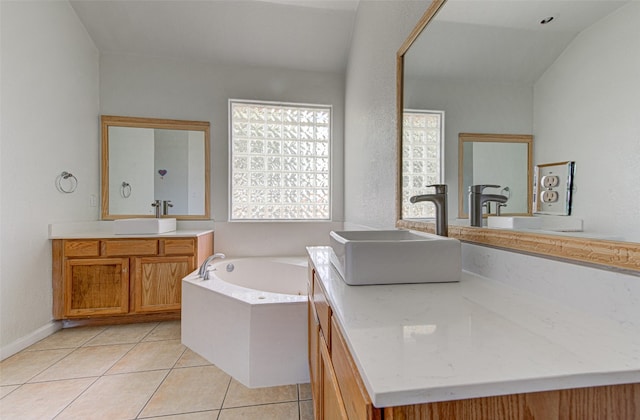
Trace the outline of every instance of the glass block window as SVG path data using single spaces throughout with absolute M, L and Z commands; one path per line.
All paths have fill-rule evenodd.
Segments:
M 323 106 L 230 100 L 230 220 L 331 220 L 330 189 L 331 106 Z
M 414 204 L 408 202 L 411 196 L 433 192 L 433 188 L 426 188 L 427 185 L 441 183 L 443 175 L 444 111 L 411 110 L 403 111 L 402 166 L 402 218 L 435 218 L 435 205 L 430 202 L 422 202 Z

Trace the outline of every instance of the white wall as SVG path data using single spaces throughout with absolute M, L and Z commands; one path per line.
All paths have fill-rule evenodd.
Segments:
M 463 244 L 462 249 L 463 269 L 506 283 L 512 287 L 528 291 L 549 300 L 564 304 L 570 308 L 596 316 L 605 317 L 631 327 L 640 327 L 640 282 L 638 276 L 604 270 L 537 257 L 471 244 Z
M 345 104 L 345 223 L 380 228 L 390 228 L 395 225 L 396 217 L 395 205 L 396 183 L 396 57 L 397 51 L 428 6 L 428 1 L 410 2 L 394 1 L 360 1 L 358 8 L 348 65 Z
M 0 270 L 0 357 L 5 357 L 51 332 L 56 327 L 52 322 L 51 244 L 48 238 L 48 224 L 54 222 L 96 220 L 99 215 L 99 207 L 90 207 L 90 195 L 99 196 L 98 52 L 67 2 L 15 2 L 1 1 L 0 5 L 1 15 L 1 99 L 2 103 L 1 126 L 1 224 L 0 252 L 2 263 Z M 73 173 L 78 179 L 78 189 L 73 194 L 62 194 L 55 189 L 54 180 L 63 170 Z
M 572 215 L 584 219 L 585 232 L 618 235 L 629 241 L 640 241 L 640 109 L 640 10 L 640 3 L 632 1 L 580 34 L 534 86 L 534 148 L 535 164 L 576 160 L 576 187 Z
M 101 114 L 211 121 L 211 157 L 212 219 L 224 223 L 228 218 L 228 99 L 239 99 L 326 104 L 333 105 L 332 183 L 333 220 L 340 223 L 343 219 L 343 151 L 344 109 L 344 75 L 335 73 L 307 72 L 283 69 L 225 65 L 158 58 L 140 57 L 112 54 L 102 54 L 100 61 L 100 108 Z M 234 226 L 241 230 L 240 224 L 228 223 L 224 234 L 216 234 L 215 243 L 216 251 L 225 252 L 226 245 L 247 255 L 260 252 L 251 250 L 272 248 L 274 242 L 273 231 L 266 223 L 250 223 L 252 234 L 246 247 L 237 247 L 233 232 Z M 312 223 L 289 224 L 283 223 L 277 242 L 298 241 L 300 236 L 315 239 L 318 226 Z M 325 223 L 321 229 L 327 238 L 333 224 Z M 215 223 L 222 228 L 223 224 Z

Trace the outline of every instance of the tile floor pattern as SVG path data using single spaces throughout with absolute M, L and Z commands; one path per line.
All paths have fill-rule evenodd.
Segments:
M 244 419 L 305 420 L 313 418 L 311 397 L 309 384 L 304 384 L 253 389 L 248 389 L 180 343 L 180 321 L 97 327 L 84 327 L 61 330 L 0 363 L 0 418 L 4 420 L 17 419 L 109 419 L 174 419 L 195 420 L 208 419 L 227 420 Z

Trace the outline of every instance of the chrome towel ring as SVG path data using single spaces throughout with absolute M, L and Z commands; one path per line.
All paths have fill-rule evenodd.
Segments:
M 132 188 L 130 184 L 125 181 L 123 181 L 121 185 L 120 192 L 121 196 L 125 199 L 130 197 L 132 190 Z
M 78 181 L 76 177 L 71 173 L 64 171 L 56 177 L 55 183 L 56 187 L 59 192 L 68 194 L 69 193 L 73 193 L 76 189 L 78 185 Z

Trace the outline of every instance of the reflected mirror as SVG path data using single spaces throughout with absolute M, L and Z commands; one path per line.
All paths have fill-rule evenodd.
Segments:
M 156 209 L 153 205 L 157 203 L 161 204 L 160 215 L 183 219 L 209 219 L 209 122 L 110 116 L 101 116 L 102 134 L 102 219 L 114 219 L 134 217 L 155 217 Z
M 464 219 L 468 218 L 468 193 L 470 185 L 498 185 L 498 188 L 488 188 L 484 191 L 490 194 L 498 194 L 507 197 L 507 202 L 503 204 L 489 202 L 484 215 L 530 215 L 532 207 L 532 136 L 526 135 L 503 135 L 460 133 L 458 155 L 459 159 L 458 170 L 458 217 Z
M 455 200 L 466 195 L 466 181 L 458 179 L 458 163 L 468 159 L 458 155 L 458 134 L 463 133 L 531 133 L 535 139 L 532 165 L 554 162 L 573 161 L 576 167 L 571 216 L 583 220 L 584 231 L 570 235 L 619 241 L 640 242 L 640 227 L 637 210 L 640 206 L 639 166 L 637 157 L 640 152 L 637 134 L 640 130 L 640 102 L 636 93 L 640 85 L 640 1 L 587 1 L 553 2 L 538 0 L 491 2 L 456 0 L 435 0 L 398 53 L 398 121 L 402 121 L 402 109 L 423 109 L 444 111 L 444 181 L 449 187 L 449 215 L 466 215 L 465 200 Z M 399 220 L 405 218 L 402 182 L 399 178 L 397 199 Z M 402 124 L 398 124 L 398 150 L 402 151 Z M 400 153 L 399 174 L 406 158 Z M 515 206 L 504 210 L 520 213 Z M 468 220 L 462 220 L 460 226 L 468 226 Z M 531 212 L 530 205 L 523 213 Z

